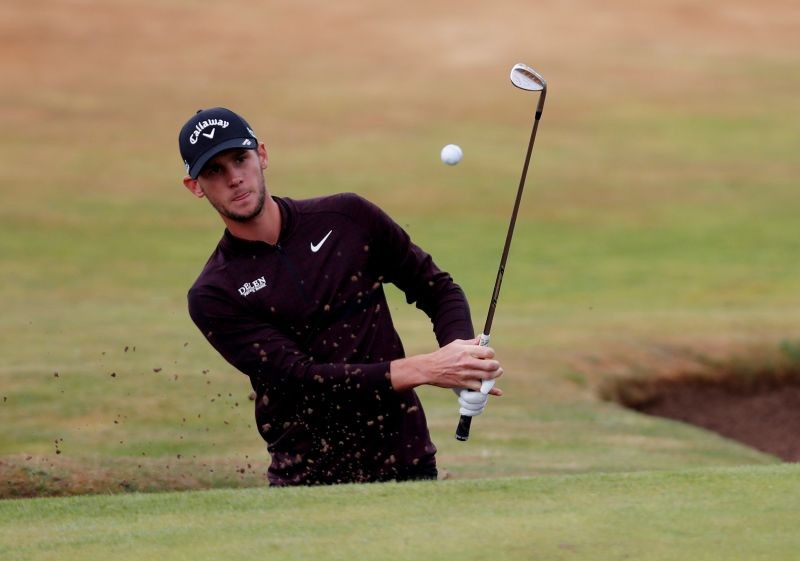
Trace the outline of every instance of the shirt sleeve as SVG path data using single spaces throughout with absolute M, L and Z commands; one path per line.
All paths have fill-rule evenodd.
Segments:
M 188 299 L 190 316 L 212 346 L 232 365 L 250 377 L 255 389 L 273 396 L 296 397 L 302 396 L 303 400 L 326 400 L 330 395 L 342 392 L 374 395 L 391 390 L 389 361 L 370 364 L 317 363 L 290 337 L 262 319 L 254 317 L 247 309 L 236 305 L 223 294 L 212 287 L 196 287 L 189 292 Z
M 439 269 L 430 255 L 413 243 L 408 233 L 377 206 L 356 195 L 369 228 L 371 240 L 375 250 L 370 253 L 375 256 L 377 269 L 382 272 L 385 282 L 391 282 L 404 292 L 407 301 L 426 313 L 432 321 L 434 333 L 441 347 L 457 339 L 470 339 L 475 336 L 468 303 L 464 292 L 448 273 Z

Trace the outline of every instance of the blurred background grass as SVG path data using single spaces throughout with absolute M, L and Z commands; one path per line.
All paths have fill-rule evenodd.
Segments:
M 180 124 L 198 108 L 224 104 L 244 114 L 270 150 L 267 185 L 274 194 L 298 198 L 354 190 L 384 207 L 467 291 L 479 330 L 490 295 L 535 108 L 535 96 L 511 88 L 507 74 L 514 62 L 526 62 L 548 78 L 549 94 L 495 322 L 493 342 L 506 366 L 506 395 L 476 422 L 473 440 L 465 446 L 451 441 L 457 411 L 449 392 L 422 390 L 443 471 L 452 477 L 502 476 L 766 462 L 775 460 L 692 428 L 646 418 L 603 403 L 595 395 L 595 385 L 617 362 L 662 370 L 674 357 L 658 349 L 684 347 L 725 355 L 754 344 L 774 345 L 798 335 L 797 159 L 800 76 L 800 14 L 793 2 L 591 2 L 371 2 L 244 2 L 12 0 L 0 7 L 2 65 L 0 165 L 0 357 L 0 461 L 10 488 L 26 477 L 58 486 L 78 472 L 122 486 L 176 473 L 164 487 L 207 476 L 199 485 L 260 485 L 268 457 L 253 425 L 248 382 L 215 354 L 189 321 L 184 296 L 221 234 L 221 223 L 209 206 L 184 192 L 176 139 Z M 434 345 L 428 321 L 393 292 L 393 313 L 409 352 L 424 352 Z M 464 148 L 464 161 L 453 169 L 438 162 L 439 148 L 450 141 Z

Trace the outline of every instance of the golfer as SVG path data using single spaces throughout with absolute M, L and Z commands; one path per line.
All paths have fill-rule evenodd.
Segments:
M 267 477 L 272 486 L 305 485 L 437 478 L 436 452 L 415 387 L 425 384 L 457 390 L 462 413 L 480 415 L 489 397 L 478 392 L 481 380 L 498 378 L 503 372 L 491 348 L 477 345 L 464 291 L 378 207 L 353 193 L 301 200 L 269 195 L 263 174 L 269 164 L 266 148 L 243 118 L 224 107 L 200 111 L 185 122 L 178 141 L 187 173 L 182 182 L 197 198 L 206 198 L 221 217 L 227 229 L 187 296 L 190 316 L 208 341 L 229 363 L 248 376 L 254 391 L 256 424 L 272 458 Z M 430 353 L 407 357 L 391 319 L 382 285 L 392 283 L 405 293 L 406 298 L 429 316 L 440 348 Z

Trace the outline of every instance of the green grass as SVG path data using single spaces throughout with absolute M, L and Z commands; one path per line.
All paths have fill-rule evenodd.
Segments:
M 228 558 L 339 559 L 426 559 L 433 560 L 501 558 L 505 560 L 552 559 L 608 560 L 633 558 L 644 561 L 679 559 L 716 560 L 794 560 L 800 541 L 793 522 L 800 493 L 800 469 L 796 466 L 778 466 L 513 479 L 349 486 L 322 488 L 239 490 L 118 496 L 101 496 L 0 502 L 0 516 L 6 521 L 0 529 L 0 555 L 9 561 L 78 560 L 99 558 L 196 560 Z

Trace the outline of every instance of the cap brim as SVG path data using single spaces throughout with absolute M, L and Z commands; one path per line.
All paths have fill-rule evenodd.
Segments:
M 194 164 L 189 170 L 189 175 L 192 179 L 196 179 L 208 161 L 218 154 L 224 151 L 234 149 L 248 149 L 255 150 L 259 144 L 255 138 L 237 138 L 228 140 L 213 147 L 199 157 Z

